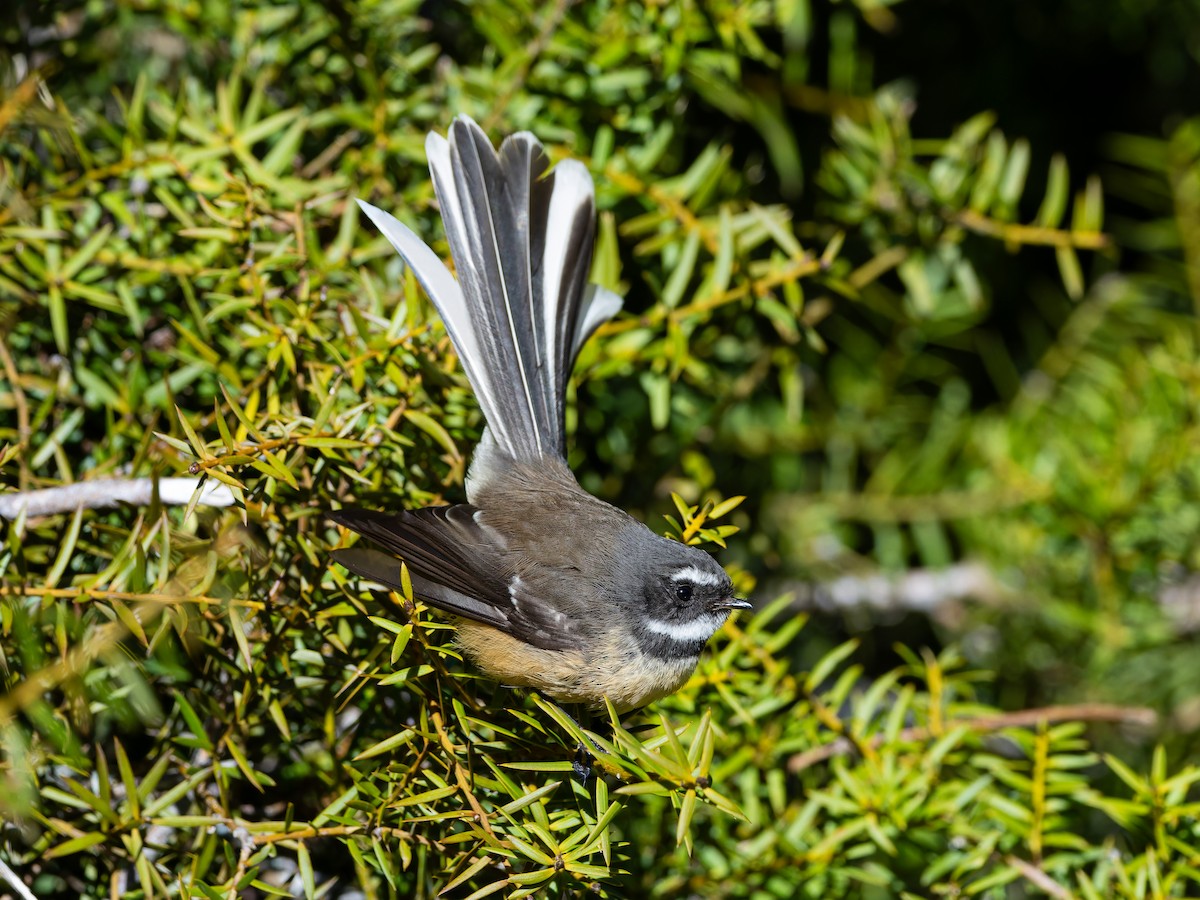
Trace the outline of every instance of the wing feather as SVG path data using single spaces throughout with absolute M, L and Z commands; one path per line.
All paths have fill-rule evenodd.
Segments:
M 388 513 L 350 508 L 328 512 L 329 518 L 376 543 L 396 557 L 375 550 L 356 547 L 334 551 L 335 560 L 358 575 L 398 590 L 402 589 L 400 558 L 407 564 L 414 592 L 438 609 L 492 626 L 529 644 L 547 650 L 580 649 L 585 645 L 581 625 L 539 598 L 521 578 L 507 569 L 504 548 L 494 531 L 478 522 L 477 509 L 467 504 Z

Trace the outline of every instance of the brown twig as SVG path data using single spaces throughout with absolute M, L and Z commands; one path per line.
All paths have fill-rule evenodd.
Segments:
M 1073 248 L 1089 250 L 1101 250 L 1111 245 L 1111 238 L 1102 232 L 1079 230 L 1067 230 L 1035 225 L 1002 222 L 985 216 L 972 210 L 966 210 L 956 215 L 955 220 L 963 227 L 978 234 L 999 239 L 1011 244 L 1051 246 L 1057 248 Z
M 471 781 L 460 762 L 454 745 L 450 738 L 444 725 L 441 712 L 436 710 L 430 715 L 430 720 L 436 731 L 461 792 L 474 812 L 474 816 L 484 831 L 495 837 L 488 815 L 473 792 Z
M 259 611 L 267 607 L 262 601 L 235 598 L 231 599 L 181 593 L 153 593 L 120 591 L 82 587 L 50 588 L 31 585 L 0 585 L 0 596 L 29 596 L 67 598 L 79 601 L 85 599 L 97 601 L 111 600 L 161 605 L 192 604 L 203 606 L 232 606 Z
M 384 826 L 345 825 L 322 827 L 309 826 L 284 832 L 264 834 L 250 834 L 256 845 L 270 844 L 292 840 L 304 840 L 325 837 L 361 834 L 367 836 L 382 835 L 421 844 L 442 853 L 446 853 L 446 845 L 441 842 L 407 830 Z
M 1010 854 L 1004 857 L 1004 862 L 1021 873 L 1024 878 L 1050 896 L 1059 900 L 1073 900 L 1074 896 L 1071 892 L 1056 882 L 1047 874 L 1029 862 L 1014 855 Z
M 329 145 L 301 169 L 299 177 L 307 179 L 314 178 L 327 166 L 341 157 L 344 150 L 361 137 L 358 129 L 350 129 L 340 135 Z
M 1093 703 L 1091 704 L 1059 705 L 965 719 L 947 721 L 942 728 L 942 733 L 957 728 L 966 728 L 971 731 L 988 732 L 1013 727 L 1034 727 L 1041 723 L 1072 721 L 1116 722 L 1152 727 L 1157 723 L 1157 714 L 1149 708 L 1120 706 L 1112 704 Z M 855 744 L 845 736 L 828 743 L 793 755 L 787 762 L 788 771 L 794 774 L 834 757 L 848 754 L 856 750 Z M 913 742 L 931 738 L 931 730 L 923 725 L 902 730 L 897 737 L 897 742 Z M 884 735 L 875 735 L 865 745 L 876 749 L 886 741 Z
M 697 314 L 749 297 L 767 294 L 774 288 L 820 272 L 824 266 L 820 261 L 806 256 L 791 261 L 780 270 L 756 280 L 747 280 L 729 289 L 672 309 L 660 305 L 653 308 L 644 316 L 607 322 L 597 330 L 597 334 L 605 336 L 619 333 L 641 327 L 656 325 L 667 319 L 678 322 Z
M 605 168 L 604 174 L 606 179 L 632 196 L 645 196 L 674 218 L 686 232 L 697 232 L 709 253 L 717 254 L 719 246 L 719 233 L 705 224 L 684 202 L 670 191 L 658 185 L 647 183 L 616 165 L 611 164 Z

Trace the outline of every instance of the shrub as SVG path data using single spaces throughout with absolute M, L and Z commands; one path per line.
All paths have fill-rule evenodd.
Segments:
M 0 111 L 0 478 L 14 490 L 109 478 L 191 476 L 233 491 L 234 510 L 161 503 L 13 519 L 0 558 L 1 881 L 47 896 L 528 896 L 978 896 L 1151 897 L 1195 894 L 1200 840 L 1187 734 L 1194 726 L 1196 659 L 1187 635 L 1187 580 L 1196 556 L 1194 380 L 1198 128 L 1182 120 L 1167 138 L 1115 137 L 1109 178 L 1082 175 L 972 108 L 935 140 L 914 137 L 912 85 L 873 83 L 869 30 L 885 34 L 913 3 L 512 4 L 422 8 L 415 2 L 197 4 L 158 0 L 29 11 L 5 33 L 13 50 Z M 572 718 L 551 703 L 494 685 L 461 663 L 447 625 L 409 596 L 373 594 L 327 563 L 339 536 L 320 514 L 331 503 L 426 505 L 456 498 L 482 422 L 433 310 L 383 239 L 360 223 L 355 195 L 389 209 L 443 251 L 421 141 L 463 111 L 497 135 L 525 127 L 594 171 L 601 214 L 594 279 L 627 294 L 627 311 L 586 348 L 577 373 L 572 461 L 585 486 L 690 541 L 730 543 L 722 559 L 762 608 L 724 628 L 687 688 L 634 717 Z M 934 596 L 933 650 L 890 649 L 876 632 L 845 640 L 862 610 L 807 621 L 803 599 L 899 593 L 899 578 L 982 565 L 965 604 Z M 583 784 L 572 768 L 577 745 L 593 748 L 595 776 Z M 1114 191 L 1129 223 L 1104 231 Z M 1182 598 L 1173 618 L 1161 610 L 1166 587 Z

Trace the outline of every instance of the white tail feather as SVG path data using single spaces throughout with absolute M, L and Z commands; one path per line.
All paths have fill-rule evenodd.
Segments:
M 615 316 L 623 307 L 623 298 L 614 292 L 599 285 L 591 284 L 585 289 L 583 301 L 572 342 L 570 364 L 572 368 L 583 345 L 602 324 Z
M 552 367 L 557 366 L 564 358 L 568 369 L 573 361 L 573 354 L 569 356 L 563 352 L 560 341 L 573 339 L 573 335 L 560 334 L 563 328 L 560 296 L 550 293 L 551 289 L 560 291 L 565 280 L 571 277 L 565 270 L 570 251 L 567 243 L 571 233 L 571 222 L 578 214 L 581 207 L 591 206 L 593 194 L 593 183 L 590 175 L 582 164 L 574 160 L 565 160 L 554 169 L 555 183 L 547 218 L 546 236 L 542 259 L 543 281 L 547 295 L 542 311 L 547 348 L 546 357 Z M 564 384 L 569 372 L 551 371 L 550 383 L 557 385 Z
M 495 404 L 488 381 L 480 377 L 473 369 L 483 358 L 471 318 L 461 287 L 441 260 L 414 232 L 390 214 L 360 199 L 357 203 L 401 256 L 436 307 L 450 336 L 486 417 L 490 416 Z

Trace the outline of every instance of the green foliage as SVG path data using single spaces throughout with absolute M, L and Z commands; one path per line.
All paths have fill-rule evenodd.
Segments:
M 1111 136 L 1103 180 L 971 107 L 934 137 L 914 137 L 915 84 L 875 81 L 872 43 L 920 3 L 739 2 L 421 5 L 410 0 L 286 4 L 111 0 L 29 11 L 11 27 L 0 114 L 0 481 L 14 490 L 121 475 L 192 474 L 232 489 L 238 508 L 89 510 L 7 523 L 0 560 L 0 859 L 39 896 L 509 896 L 916 897 L 1153 897 L 1197 895 L 1196 665 L 1187 588 L 1199 563 L 1195 312 L 1200 306 L 1200 124 L 1181 118 L 1166 137 Z M 360 223 L 356 195 L 388 208 L 443 252 L 422 140 L 463 111 L 497 135 L 525 127 L 593 170 L 601 215 L 594 279 L 627 294 L 626 311 L 584 350 L 577 375 L 572 461 L 584 485 L 692 543 L 720 546 L 737 584 L 766 607 L 725 627 L 685 689 L 634 717 L 578 716 L 491 683 L 462 663 L 449 626 L 408 595 L 371 593 L 327 561 L 342 537 L 320 515 L 330 504 L 421 505 L 456 499 L 482 421 L 439 322 L 386 241 Z M 827 618 L 808 622 L 787 582 L 875 579 L 967 561 L 988 565 L 995 588 L 934 611 L 938 652 L 845 640 Z M 572 768 L 579 744 L 593 757 L 594 777 L 583 785 Z

